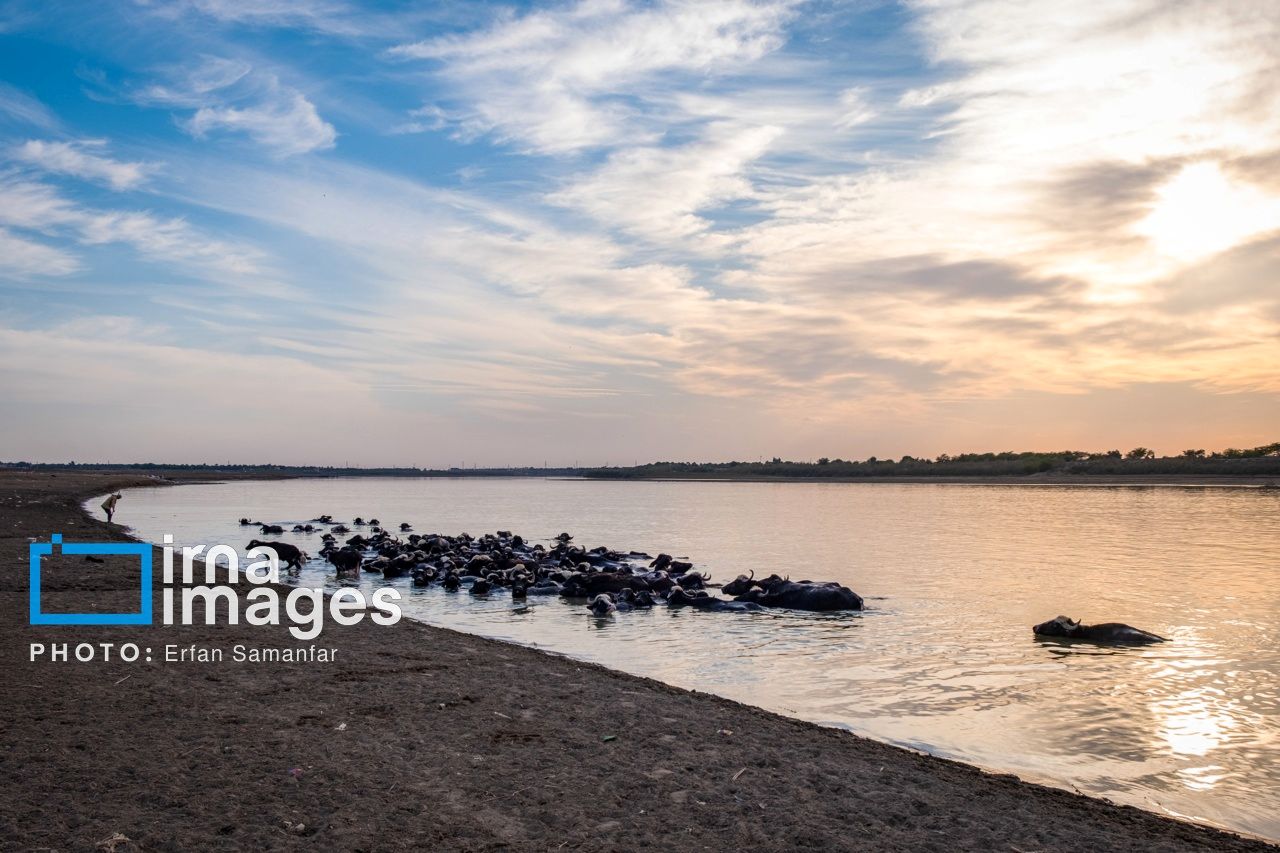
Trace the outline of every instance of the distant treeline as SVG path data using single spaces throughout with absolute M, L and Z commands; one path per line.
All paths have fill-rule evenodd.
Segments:
M 797 478 L 830 479 L 873 477 L 1010 477 L 1042 474 L 1113 475 L 1280 476 L 1280 442 L 1253 448 L 1207 452 L 1202 449 L 1189 449 L 1176 456 L 1158 457 L 1151 449 L 1140 447 L 1123 453 L 1117 449 L 1104 452 L 1065 451 L 943 454 L 933 459 L 905 456 L 897 460 L 871 457 L 863 461 L 823 458 L 813 462 L 789 461 L 776 457 L 769 461 L 710 463 L 682 462 L 660 462 L 627 468 L 599 468 L 582 471 L 583 477 L 619 479 L 708 478 Z

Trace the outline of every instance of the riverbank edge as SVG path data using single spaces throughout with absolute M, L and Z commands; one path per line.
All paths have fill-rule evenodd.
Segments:
M 859 484 L 948 485 L 1042 487 L 1110 487 L 1125 486 L 1137 488 L 1165 487 L 1174 488 L 1238 488 L 1267 489 L 1280 487 L 1280 478 L 1263 476 L 1099 475 L 1018 475 L 1014 476 L 980 476 L 822 477 L 625 477 L 592 476 L 553 479 L 578 479 L 598 482 L 641 483 L 647 482 L 760 483 Z
M 506 658 L 514 653 L 523 656 L 527 665 L 544 670 L 533 677 L 542 682 L 565 674 L 545 671 L 567 667 L 575 673 L 587 673 L 604 685 L 602 693 L 631 695 L 641 690 L 646 704 L 696 706 L 698 719 L 723 717 L 725 713 L 747 718 L 771 730 L 767 739 L 757 734 L 753 743 L 744 738 L 734 741 L 729 729 L 709 730 L 699 735 L 712 738 L 719 752 L 738 750 L 740 755 L 719 758 L 717 763 L 726 766 L 742 765 L 744 771 L 753 767 L 752 755 L 760 751 L 797 752 L 796 745 L 777 742 L 797 739 L 805 743 L 799 753 L 811 752 L 816 742 L 842 753 L 850 771 L 868 762 L 881 764 L 878 772 L 883 773 L 887 766 L 894 765 L 895 776 L 918 774 L 921 781 L 915 793 L 923 796 L 925 788 L 943 788 L 942 800 L 956 810 L 955 820 L 971 829 L 976 811 L 978 823 L 987 822 L 979 836 L 955 835 L 953 827 L 947 830 L 946 849 L 991 849 L 992 831 L 1011 849 L 1029 849 L 1020 845 L 1028 844 L 1035 849 L 1078 849 L 1083 837 L 1093 837 L 1114 849 L 1210 849 L 1277 850 L 1267 842 L 1203 825 L 1175 819 L 1147 811 L 1020 780 L 1006 774 L 993 774 L 967 764 L 924 754 L 865 738 L 837 728 L 823 727 L 708 694 L 676 688 L 660 682 L 531 648 L 407 620 L 396 626 L 371 630 L 366 623 L 360 630 L 338 629 L 348 653 L 354 644 L 383 648 L 395 632 L 413 631 L 430 637 L 434 645 L 449 644 L 468 647 L 466 656 L 479 655 L 486 658 Z M 262 480 L 261 476 L 229 477 L 225 475 L 153 477 L 109 474 L 91 478 L 94 482 L 85 484 L 82 477 L 64 475 L 62 484 L 50 483 L 59 475 L 23 474 L 33 482 L 14 483 L 15 477 L 0 477 L 0 488 L 18 486 L 13 493 L 20 498 L 18 507 L 10 508 L 8 499 L 0 505 L 0 510 L 12 524 L 1 525 L 7 551 L 20 541 L 23 549 L 30 535 L 42 538 L 52 532 L 69 533 L 83 540 L 85 534 L 98 534 L 101 539 L 138 541 L 117 525 L 106 525 L 86 513 L 82 505 L 88 499 L 111 490 L 227 481 L 231 479 Z M 744 843 L 753 843 L 766 849 L 790 849 L 797 845 L 794 835 L 771 839 L 767 831 L 762 836 L 751 831 L 767 829 L 763 815 L 759 826 L 738 827 L 740 837 L 726 836 L 723 829 L 704 838 L 713 849 L 733 849 Z M 21 512 L 23 502 L 63 512 L 71 508 L 78 517 L 73 524 L 52 525 L 57 529 L 19 530 L 17 538 L 8 534 L 12 527 L 21 528 L 33 511 Z M 572 849 L 631 849 L 624 838 L 612 838 L 602 847 L 597 847 L 599 828 L 611 820 L 580 824 L 578 837 L 562 845 Z M 915 834 L 908 814 L 907 838 L 883 839 L 884 843 L 865 838 L 849 849 L 928 849 Z M 836 802 L 827 819 L 844 815 L 846 822 L 864 823 L 876 816 L 867 814 L 865 797 L 850 793 L 848 802 Z M 663 752 L 677 750 L 675 746 L 664 747 L 663 734 L 644 740 L 649 766 L 663 763 Z M 489 826 L 492 836 L 475 847 L 460 843 L 457 849 L 490 849 L 494 846 L 511 846 L 511 840 L 502 841 L 503 833 Z M 461 724 L 478 726 L 481 730 L 493 724 L 493 720 L 484 715 L 484 707 L 477 707 Z M 5 708 L 4 724 L 21 739 L 24 716 L 9 714 L 17 707 Z M 674 728 L 686 717 L 687 706 L 665 709 L 671 716 L 658 717 Z M 1022 806 L 1034 802 L 1032 821 L 1007 819 L 1021 809 L 1011 807 L 1014 802 Z M 904 814 L 890 805 L 886 810 L 886 827 L 903 823 Z M 276 841 L 300 834 L 274 825 L 269 835 Z M 89 702 L 92 689 L 77 697 L 74 691 L 68 697 L 72 707 Z M 35 630 L 26 625 L 10 625 L 5 634 L 32 634 Z M 599 795 L 596 780 L 586 779 L 583 792 L 585 796 Z M 660 801 L 657 805 L 686 806 L 690 801 L 688 796 Z M 662 847 L 662 835 L 652 837 L 635 846 Z M 664 849 L 686 849 L 690 838 L 680 837 Z M 198 635 L 202 627 L 185 626 L 166 630 Z M 902 799 L 910 799 L 912 795 L 910 780 L 898 779 L 903 784 Z M 992 797 L 1012 802 L 987 804 L 988 808 L 977 808 L 976 803 Z M 196 684 L 191 692 L 197 696 L 215 688 Z M 1064 820 L 1063 836 L 1056 838 L 1052 825 Z M 543 707 L 539 714 L 566 712 L 552 703 L 551 708 Z M 295 644 L 289 636 L 269 638 L 275 643 Z M 547 839 L 531 838 L 525 839 L 533 850 Z M 238 790 L 234 776 L 225 780 L 230 785 L 229 796 Z M 11 584 L 7 587 L 25 592 L 25 583 Z M 381 845 L 375 844 L 366 848 L 358 845 L 350 849 L 383 849 Z M 311 678 L 323 677 L 322 670 L 312 669 Z M 265 672 L 256 675 L 258 680 L 269 679 L 271 675 Z M 42 488 L 35 491 L 21 487 L 39 484 Z M 482 778 L 482 788 L 487 789 L 492 780 Z M 132 671 L 122 670 L 127 678 L 137 677 Z M 695 804 L 707 807 L 708 802 L 694 799 Z M 12 769 L 3 762 L 0 766 L 6 773 Z M 795 800 L 808 799 L 799 795 L 804 792 L 797 790 Z M 687 809 L 678 808 L 670 811 L 678 815 Z M 25 605 L 25 596 L 17 595 L 18 602 Z M 805 811 L 812 810 L 816 804 L 808 802 Z M 649 810 L 641 809 L 639 815 L 654 814 Z M 494 711 L 497 716 L 512 719 L 509 715 Z M 650 709 L 661 716 L 664 708 Z M 445 835 L 449 839 L 458 841 L 467 839 Z M 345 846 L 348 842 L 335 841 L 335 846 Z M 284 634 L 283 627 L 270 633 Z M 8 808 L 8 803 L 0 805 L 0 812 Z M 248 847 L 258 842 L 245 839 Z M 14 593 L 5 593 L 5 598 L 14 598 Z M 362 651 L 377 654 L 377 648 Z M 738 781 L 740 774 L 732 776 L 733 783 Z M 309 838 L 312 844 L 323 839 Z M 415 844 L 424 836 L 415 836 Z M 293 587 L 281 586 L 283 592 Z M 158 667 L 147 667 L 154 673 Z M 467 704 L 478 704 L 472 698 Z M 570 723 L 576 717 L 569 713 Z M 63 768 L 73 774 L 74 768 Z M 636 704 L 630 699 L 623 704 Z M 37 500 L 22 501 L 23 497 Z M 961 811 L 966 819 L 961 821 Z

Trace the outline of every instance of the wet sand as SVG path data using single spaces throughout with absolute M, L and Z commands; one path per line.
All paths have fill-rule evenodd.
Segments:
M 85 497 L 124 487 L 119 519 L 128 522 L 128 488 L 156 484 L 153 478 L 113 474 L 0 472 L 0 550 L 4 681 L 0 720 L 6 734 L 0 760 L 0 849 L 90 850 L 119 833 L 114 850 L 406 849 L 491 850 L 997 850 L 1001 851 L 1178 850 L 1276 851 L 1262 842 L 982 771 L 712 697 L 516 646 L 413 623 L 327 627 L 314 644 L 336 650 L 333 663 L 233 663 L 232 647 L 306 648 L 281 626 L 30 627 L 27 623 L 27 544 L 59 531 L 72 541 L 127 540 L 124 531 L 87 518 L 77 504 Z M 127 609 L 136 603 L 136 577 L 112 559 L 101 565 L 65 557 L 49 559 L 44 592 L 59 609 Z M 28 661 L 29 642 L 132 642 L 154 649 L 152 663 Z M 163 662 L 163 648 L 193 646 L 225 650 L 223 663 Z

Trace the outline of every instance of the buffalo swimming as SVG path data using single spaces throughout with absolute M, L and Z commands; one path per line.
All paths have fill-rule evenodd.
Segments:
M 1051 620 L 1034 626 L 1033 633 L 1040 637 L 1049 637 L 1102 644 L 1139 645 L 1166 642 L 1165 638 L 1122 623 L 1104 623 L 1093 625 L 1083 625 L 1078 621 L 1060 615 Z

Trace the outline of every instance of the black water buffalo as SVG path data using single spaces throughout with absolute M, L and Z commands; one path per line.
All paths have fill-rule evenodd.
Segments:
M 1037 636 L 1058 638 L 1103 644 L 1141 645 L 1163 642 L 1167 639 L 1122 623 L 1105 623 L 1093 625 L 1083 625 L 1078 621 L 1065 616 L 1059 616 L 1054 619 L 1034 626 L 1033 633 Z
M 703 591 L 689 592 L 677 586 L 672 588 L 667 600 L 669 606 L 674 608 L 691 607 L 701 610 L 716 612 L 759 612 L 765 609 L 761 605 L 754 602 L 734 600 L 730 601 L 714 597 Z
M 655 601 L 648 591 L 642 591 L 638 592 L 632 589 L 628 588 L 623 590 L 618 594 L 616 603 L 620 610 L 627 609 L 638 609 L 651 608 L 655 605 Z
M 411 531 L 413 529 L 410 523 L 405 522 L 400 524 L 399 527 L 400 531 L 405 532 Z
M 793 581 L 775 576 L 756 582 L 756 587 L 738 596 L 736 600 L 754 602 L 766 607 L 776 607 L 819 612 L 863 609 L 863 599 L 848 588 L 834 582 Z
M 284 530 L 282 526 L 262 523 L 259 523 L 261 533 L 265 535 L 270 534 L 283 534 Z
M 674 582 L 682 588 L 686 590 L 693 590 L 704 589 L 706 581 L 710 579 L 709 575 L 705 576 L 696 572 L 687 571 L 683 574 L 679 575 L 674 578 Z
M 333 565 L 339 574 L 346 573 L 358 572 L 362 562 L 362 556 L 358 550 L 351 548 L 343 548 L 338 550 L 330 551 L 327 556 L 328 561 Z
M 743 595 L 755 586 L 754 573 L 752 569 L 750 576 L 740 574 L 733 580 L 723 585 L 722 590 L 725 594 L 735 596 Z
M 601 593 L 593 598 L 591 602 L 586 606 L 595 616 L 600 617 L 608 616 L 617 610 L 617 606 L 612 598 L 607 594 Z
M 544 579 L 527 588 L 527 595 L 559 595 L 563 588 L 561 584 L 549 579 Z
M 455 573 L 449 571 L 442 580 L 442 587 L 449 592 L 455 592 L 461 587 L 461 582 L 459 578 Z
M 246 517 L 241 517 L 239 520 L 239 524 L 242 526 L 251 526 L 257 524 L 257 523 Z
M 294 545 L 280 542 L 267 542 L 254 539 L 247 544 L 246 551 L 259 547 L 268 549 L 274 552 L 280 561 L 284 562 L 287 568 L 294 569 L 300 569 L 303 563 L 308 559 L 307 555 Z
M 570 576 L 565 580 L 561 594 L 566 597 L 592 597 L 602 593 L 617 593 L 626 588 L 642 591 L 648 591 L 648 585 L 642 578 L 626 574 L 610 572 L 600 572 L 596 573 L 577 573 Z
M 475 595 L 481 595 L 489 593 L 491 590 L 491 583 L 487 580 L 483 578 L 475 580 L 470 589 L 470 594 Z

